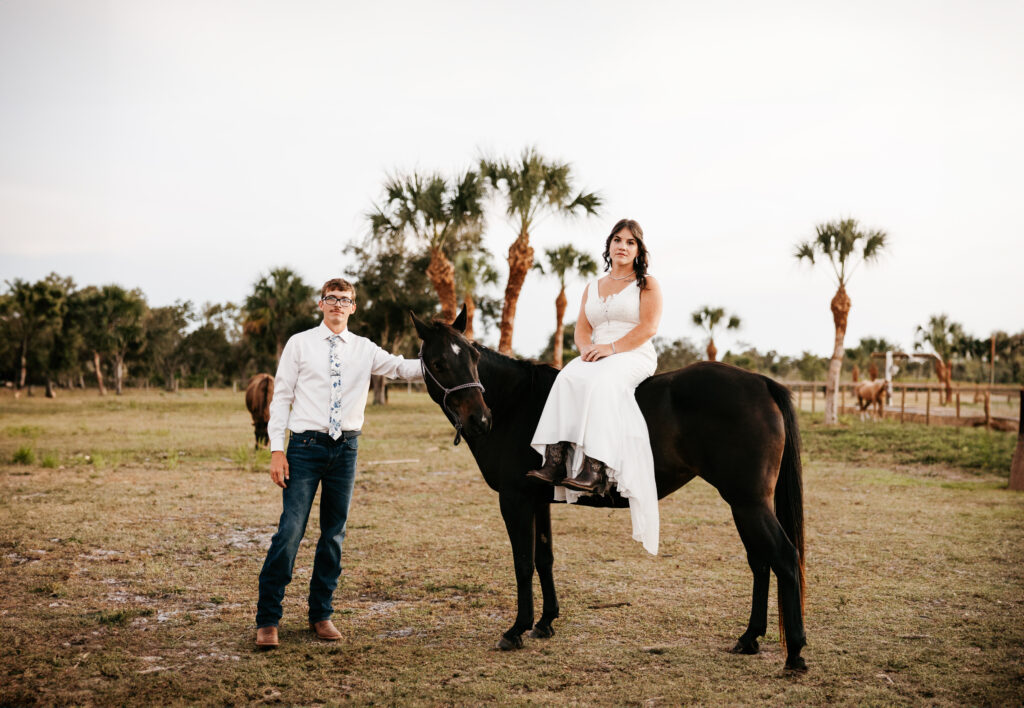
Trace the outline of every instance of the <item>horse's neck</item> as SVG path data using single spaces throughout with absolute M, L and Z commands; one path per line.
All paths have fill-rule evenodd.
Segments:
M 510 473 L 520 479 L 524 471 L 539 463 L 529 444 L 557 372 L 549 367 L 516 360 L 478 346 L 481 356 L 478 365 L 479 380 L 485 388 L 484 398 L 492 414 L 492 432 L 480 438 L 466 438 L 487 484 L 498 491 L 504 483 L 503 478 Z
M 478 365 L 478 371 L 481 383 L 486 389 L 485 397 L 490 408 L 500 410 L 518 407 L 538 396 L 542 407 L 553 382 L 553 376 L 545 376 L 543 371 L 546 367 L 510 358 L 487 349 L 478 346 L 481 356 Z

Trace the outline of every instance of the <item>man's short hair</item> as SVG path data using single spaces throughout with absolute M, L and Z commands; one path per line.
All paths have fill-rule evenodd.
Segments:
M 334 278 L 325 282 L 321 290 L 321 299 L 329 292 L 333 290 L 344 292 L 351 292 L 354 300 L 355 294 L 355 289 L 353 285 L 343 278 Z

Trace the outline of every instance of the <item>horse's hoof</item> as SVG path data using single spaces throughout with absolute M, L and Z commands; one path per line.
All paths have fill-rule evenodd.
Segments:
M 755 655 L 759 653 L 759 645 L 756 639 L 748 642 L 745 641 L 741 638 L 732 649 L 732 653 L 746 655 Z
M 516 636 L 512 641 L 503 635 L 497 645 L 497 649 L 504 651 L 510 651 L 523 648 L 523 642 L 521 636 Z
M 538 624 L 530 631 L 529 636 L 533 638 L 544 639 L 553 637 L 555 633 L 551 625 L 542 625 Z
M 808 670 L 807 664 L 803 658 L 799 656 L 787 658 L 784 670 L 799 673 L 806 673 Z

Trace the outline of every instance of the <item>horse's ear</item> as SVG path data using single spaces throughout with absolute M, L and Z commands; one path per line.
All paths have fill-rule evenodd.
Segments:
M 461 311 L 451 325 L 455 330 L 461 333 L 465 332 L 467 324 L 467 309 L 465 303 L 464 304 Z
M 421 339 L 425 340 L 431 331 L 431 326 L 425 323 L 417 317 L 413 311 L 409 309 L 409 313 L 412 319 L 418 334 Z

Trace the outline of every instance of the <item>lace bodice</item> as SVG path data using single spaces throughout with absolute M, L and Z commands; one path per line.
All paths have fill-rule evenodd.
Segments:
M 636 281 L 632 282 L 619 292 L 602 299 L 599 294 L 598 280 L 594 280 L 589 288 L 585 314 L 593 329 L 592 341 L 597 344 L 609 343 L 623 336 L 640 323 L 640 291 Z

